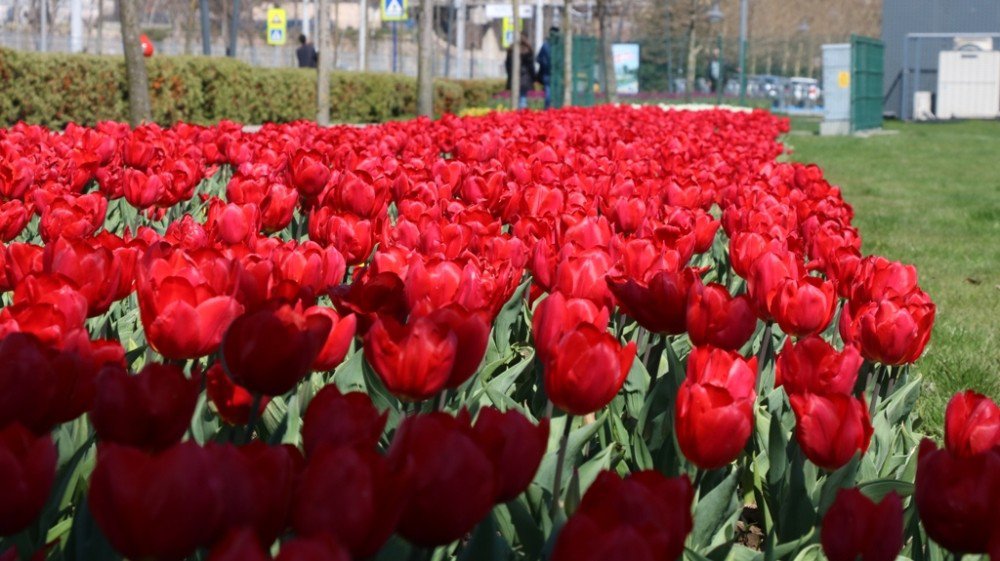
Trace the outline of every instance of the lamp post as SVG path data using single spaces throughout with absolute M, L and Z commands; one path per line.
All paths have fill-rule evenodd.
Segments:
M 709 22 L 714 26 L 718 26 L 717 47 L 717 54 L 715 62 L 717 66 L 716 87 L 716 105 L 721 105 L 722 101 L 722 92 L 724 88 L 724 68 L 722 51 L 723 43 L 721 22 L 725 18 L 717 2 L 716 2 L 706 15 Z M 710 73 L 712 69 L 710 66 Z
M 740 33 L 739 56 L 740 78 L 740 93 L 739 102 L 742 107 L 746 104 L 747 76 L 746 63 L 747 65 L 748 35 L 748 0 L 740 0 Z

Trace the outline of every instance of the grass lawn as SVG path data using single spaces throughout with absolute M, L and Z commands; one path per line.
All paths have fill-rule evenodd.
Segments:
M 917 366 L 927 382 L 918 409 L 926 424 L 924 431 L 942 432 L 945 406 L 953 392 L 970 388 L 1000 400 L 1000 171 L 1000 122 L 970 122 L 926 124 L 886 122 L 886 129 L 898 134 L 868 137 L 816 137 L 817 120 L 795 119 L 792 133 L 785 140 L 794 160 L 820 164 L 830 182 L 842 188 L 844 198 L 855 208 L 855 225 L 861 230 L 864 254 L 874 254 L 916 265 L 922 286 L 937 304 L 937 317 L 930 344 Z

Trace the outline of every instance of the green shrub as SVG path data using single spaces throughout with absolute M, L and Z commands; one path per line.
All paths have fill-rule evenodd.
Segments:
M 226 120 L 248 123 L 281 122 L 315 118 L 315 70 L 256 68 L 232 59 L 183 56 L 174 57 L 156 56 L 147 61 L 154 122 L 166 125 L 179 121 L 208 124 Z M 60 128 L 71 122 L 88 126 L 104 120 L 126 121 L 128 117 L 127 92 L 123 60 L 119 57 L 22 52 L 0 49 L 0 127 L 20 121 Z M 382 73 L 332 72 L 330 86 L 331 120 L 335 122 L 362 123 L 409 118 L 417 113 L 416 79 L 402 75 Z M 457 80 L 437 79 L 435 83 L 435 114 L 458 113 L 468 106 L 485 104 L 504 86 L 500 80 Z

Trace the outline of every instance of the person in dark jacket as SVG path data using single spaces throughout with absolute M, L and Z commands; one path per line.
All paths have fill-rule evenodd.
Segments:
M 539 82 L 543 85 L 545 96 L 544 108 L 548 110 L 551 106 L 551 81 L 552 67 L 551 58 L 550 41 L 558 40 L 559 27 L 551 27 L 549 31 L 549 38 L 545 41 L 537 54 L 536 61 L 538 65 L 537 78 Z
M 521 58 L 520 75 L 519 100 L 518 107 L 521 109 L 527 108 L 527 94 L 533 87 L 536 80 L 536 73 L 534 63 L 533 49 L 526 36 L 522 36 L 518 46 Z M 512 75 L 514 45 L 512 45 L 507 52 L 505 64 L 507 75 L 507 86 L 508 92 L 512 87 Z
M 313 45 L 309 42 L 304 34 L 300 34 L 299 38 L 300 46 L 297 48 L 296 53 L 299 68 L 316 68 L 318 65 L 318 55 Z

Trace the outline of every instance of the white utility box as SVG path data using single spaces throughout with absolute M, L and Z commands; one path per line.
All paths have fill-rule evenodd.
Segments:
M 963 118 L 981 118 L 990 119 L 1000 117 L 1000 51 L 956 50 L 939 52 L 938 87 L 936 105 L 936 116 L 940 119 Z

